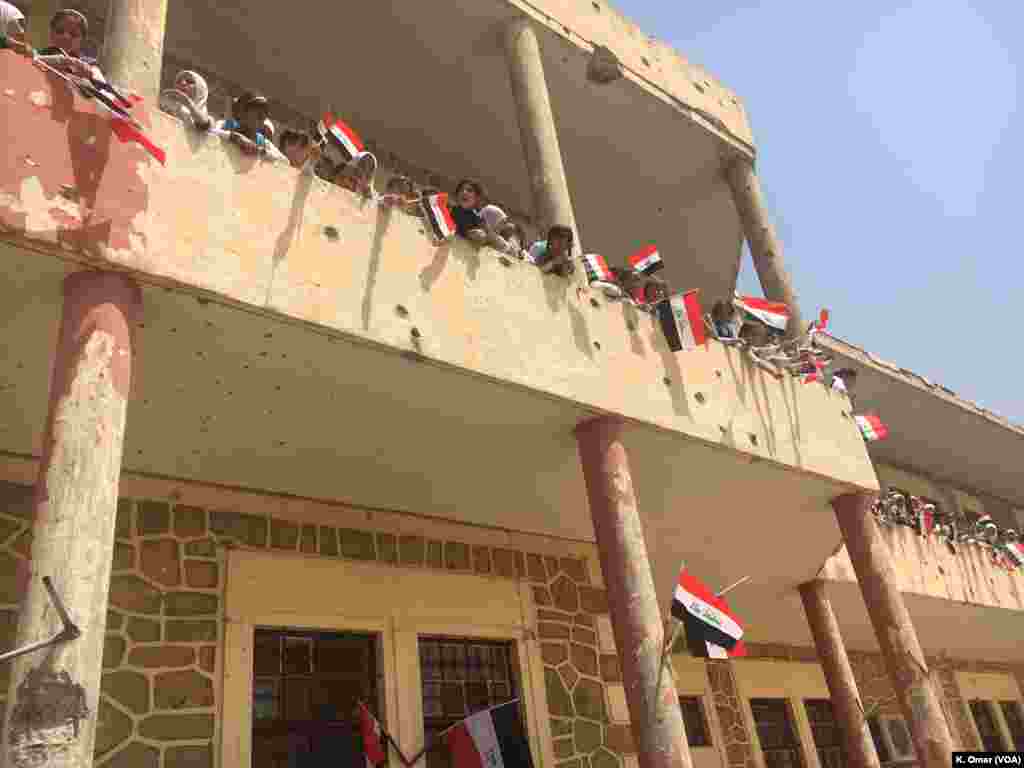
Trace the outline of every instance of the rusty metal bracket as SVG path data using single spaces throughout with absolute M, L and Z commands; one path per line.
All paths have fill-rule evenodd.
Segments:
M 52 603 L 62 622 L 62 629 L 50 639 L 37 642 L 0 654 L 0 663 L 50 646 L 53 646 L 74 640 L 81 636 L 81 631 L 73 622 L 55 589 L 50 578 L 46 576 L 42 580 Z

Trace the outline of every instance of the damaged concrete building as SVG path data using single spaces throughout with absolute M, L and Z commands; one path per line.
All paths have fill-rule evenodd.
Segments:
M 27 60 L 0 50 L 4 131 L 0 162 L 0 639 L 5 650 L 48 638 L 62 627 L 41 579 L 49 576 L 82 636 L 3 665 L 4 764 L 171 768 L 311 766 L 314 754 L 362 767 L 351 719 L 354 702 L 365 701 L 407 756 L 432 745 L 446 728 L 476 710 L 518 698 L 534 764 L 543 768 L 831 768 L 908 764 L 948 768 L 952 749 L 1024 749 L 1024 570 L 1002 567 L 983 542 L 956 542 L 875 518 L 878 492 L 897 487 L 971 521 L 987 513 L 1003 528 L 1022 529 L 1024 430 L 834 337 L 822 343 L 859 374 L 857 403 L 880 411 L 891 438 L 865 447 L 848 396 L 765 367 L 714 340 L 694 351 L 671 352 L 654 316 L 589 289 L 582 270 L 565 279 L 460 240 L 433 243 L 421 219 L 257 157 L 152 108 L 179 67 L 201 71 L 218 88 L 260 88 L 283 123 L 337 111 L 373 141 L 383 166 L 440 187 L 470 175 L 535 226 L 571 225 L 585 252 L 627 255 L 641 239 L 659 244 L 673 288 L 698 289 L 705 304 L 732 297 L 746 240 L 766 297 L 788 304 L 798 328 L 801 310 L 762 200 L 750 123 L 737 95 L 599 0 L 461 0 L 338 4 L 282 15 L 277 5 L 115 0 L 87 10 L 107 76 L 144 96 L 135 113 L 167 163 L 115 135 L 109 114 Z M 669 673 L 658 675 L 666 620 L 680 563 L 717 589 L 749 576 L 728 598 L 746 630 L 747 657 L 710 661 L 673 648 Z M 451 764 L 442 747 L 421 759 L 430 768 Z M 30 21 L 45 24 L 51 3 L 38 2 Z

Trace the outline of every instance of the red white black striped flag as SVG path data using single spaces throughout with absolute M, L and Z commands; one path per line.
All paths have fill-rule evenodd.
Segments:
M 422 204 L 434 235 L 440 240 L 448 240 L 456 234 L 456 226 L 449 209 L 447 193 L 439 193 L 431 195 L 423 195 Z
M 868 442 L 883 440 L 888 436 L 889 432 L 888 428 L 880 419 L 876 414 L 864 414 L 862 415 L 855 415 L 854 419 L 864 438 Z
M 664 264 L 656 246 L 652 244 L 642 248 L 632 255 L 628 260 L 631 267 L 638 272 L 649 275 L 663 268 Z
M 380 724 L 362 701 L 358 704 L 360 723 L 360 731 L 367 768 L 373 768 L 386 762 L 386 755 L 382 741 L 383 733 Z
M 737 295 L 735 299 L 735 306 L 748 315 L 759 320 L 769 326 L 780 331 L 785 331 L 789 320 L 790 314 L 788 306 L 784 303 L 771 301 L 755 297 Z
M 672 603 L 671 614 L 684 625 L 688 647 L 694 656 L 710 658 L 721 658 L 746 656 L 746 649 L 742 641 L 744 631 L 738 620 L 732 613 L 724 599 L 713 594 L 707 586 L 683 566 L 680 571 Z
M 702 310 L 697 289 L 673 296 L 656 304 L 657 314 L 669 347 L 672 351 L 693 350 L 706 343 L 706 337 Z
M 446 739 L 450 749 L 454 768 L 533 768 L 529 744 L 523 730 L 518 699 L 477 713 L 455 725 L 447 732 Z
M 614 277 L 603 256 L 596 254 L 587 254 L 582 257 L 588 280 L 588 282 L 614 282 Z
M 343 155 L 343 162 L 349 162 L 358 154 L 364 151 L 364 144 L 356 132 L 342 120 L 337 118 L 332 113 L 326 113 L 318 126 L 321 134 L 330 141 L 331 145 L 337 148 Z

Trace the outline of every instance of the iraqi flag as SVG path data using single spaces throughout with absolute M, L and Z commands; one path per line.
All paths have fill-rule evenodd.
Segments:
M 630 266 L 636 271 L 645 275 L 649 275 L 663 268 L 664 264 L 656 246 L 652 244 L 642 248 L 631 256 L 628 259 Z
M 865 414 L 861 415 L 855 415 L 854 419 L 864 438 L 868 442 L 883 440 L 888 436 L 889 432 L 888 427 L 874 414 Z
M 364 144 L 356 132 L 340 119 L 336 118 L 328 112 L 320 122 L 318 126 L 320 132 L 330 143 L 334 147 L 341 152 L 345 163 L 351 161 L 355 156 L 364 151 Z
M 1015 542 L 1007 541 L 1004 545 L 1006 551 L 1010 559 L 1015 567 L 1024 566 L 1024 546 L 1019 542 Z
M 822 380 L 825 364 L 812 352 L 809 356 L 808 365 L 804 367 L 801 382 L 806 384 Z
M 697 289 L 681 294 L 677 294 L 656 304 L 657 314 L 669 347 L 672 351 L 693 350 L 706 343 L 706 337 L 701 306 Z
M 605 260 L 601 255 L 595 254 L 586 254 L 582 258 L 585 269 L 587 274 L 588 282 L 597 282 L 614 283 L 615 280 Z
M 714 595 L 705 584 L 683 567 L 680 571 L 672 603 L 671 612 L 676 619 L 683 623 L 690 652 L 695 656 L 706 658 L 726 658 L 746 655 L 746 649 L 742 641 L 743 629 L 723 598 Z
M 934 505 L 928 504 L 923 504 L 919 511 L 919 527 L 922 535 L 927 536 L 931 535 L 935 527 L 935 509 Z
M 363 702 L 359 702 L 358 707 L 359 711 L 360 731 L 367 768 L 373 768 L 384 763 L 386 759 L 386 755 L 382 741 L 383 733 L 381 726 Z
M 748 315 L 779 331 L 785 331 L 788 324 L 790 313 L 786 303 L 770 301 L 755 297 L 737 295 L 734 302 L 737 308 Z
M 438 193 L 431 195 L 424 194 L 422 198 L 422 204 L 432 231 L 439 240 L 448 240 L 456 234 L 456 226 L 450 212 L 447 193 Z
M 91 99 L 102 107 L 110 116 L 112 133 L 123 143 L 136 143 L 162 165 L 166 165 L 166 153 L 143 132 L 142 127 L 128 110 L 142 102 L 142 98 L 132 94 L 130 98 L 123 95 L 112 84 L 87 78 L 81 78 L 64 73 L 41 61 L 36 60 L 44 69 L 62 79 L 73 87 L 77 93 Z
M 532 759 L 528 742 L 523 731 L 518 699 L 475 714 L 453 726 L 447 733 L 446 738 L 451 753 L 453 768 L 532 768 Z

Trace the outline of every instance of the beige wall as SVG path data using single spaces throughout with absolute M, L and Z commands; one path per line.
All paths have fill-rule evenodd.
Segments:
M 954 554 L 938 536 L 921 537 L 910 527 L 898 525 L 879 525 L 880 532 L 896 559 L 896 570 L 901 591 L 956 601 L 1015 610 L 1024 610 L 1024 568 L 1008 571 L 992 564 L 988 549 L 977 545 L 959 544 Z M 956 489 L 947 495 L 944 488 L 926 476 L 878 462 L 876 470 L 880 485 L 884 488 L 894 487 L 914 495 L 924 496 L 946 505 L 951 495 L 962 510 L 981 515 L 985 508 L 980 498 Z M 844 547 L 827 561 L 822 571 L 822 578 L 837 581 L 855 582 L 856 578 L 848 553 Z

